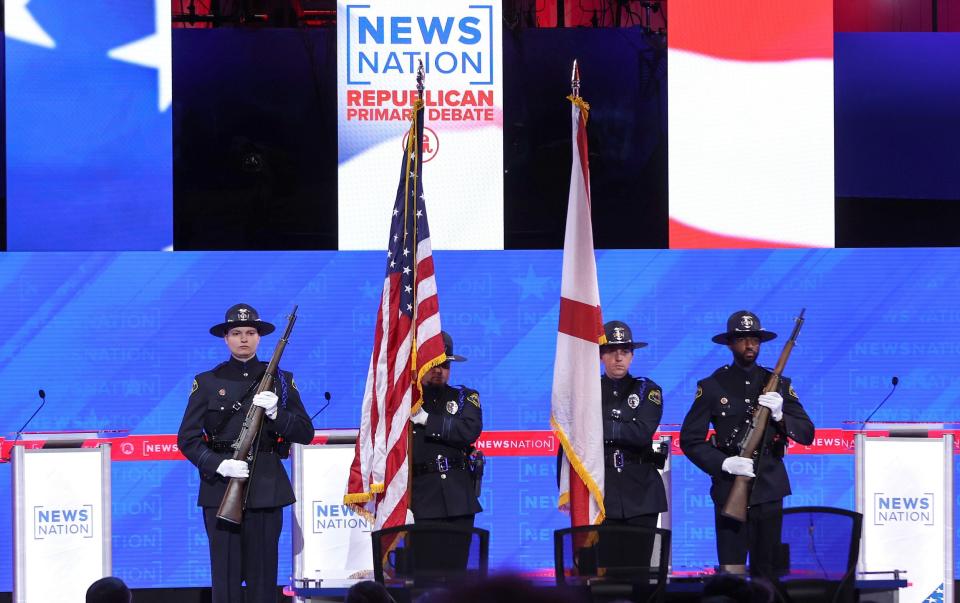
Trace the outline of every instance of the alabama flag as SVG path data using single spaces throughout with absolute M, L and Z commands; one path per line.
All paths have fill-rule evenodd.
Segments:
M 833 0 L 678 0 L 670 3 L 668 42 L 669 89 L 668 94 L 670 248 L 753 247 L 830 247 L 834 246 Z
M 604 487 L 603 435 L 601 400 L 599 346 L 604 340 L 592 231 L 586 125 L 589 107 L 578 95 L 569 96 L 572 103 L 572 124 L 573 154 L 564 246 L 558 336 L 553 380 L 551 425 L 563 448 L 560 482 L 559 506 L 570 510 L 572 526 L 599 524 L 604 520 L 603 495 Z

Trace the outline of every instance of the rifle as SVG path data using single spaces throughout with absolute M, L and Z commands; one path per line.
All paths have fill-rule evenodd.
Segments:
M 251 478 L 252 478 L 256 451 L 253 445 L 258 442 L 263 421 L 264 408 L 251 404 L 244 419 L 241 431 L 232 446 L 234 450 L 233 459 L 246 461 L 251 464 Z M 230 478 L 216 516 L 218 518 L 237 525 L 241 524 L 246 503 L 246 493 L 248 478 Z M 282 337 L 278 341 L 272 357 L 254 394 L 259 394 L 272 388 L 274 375 L 278 369 L 279 362 L 292 331 L 296 319 L 297 305 L 295 305 L 292 312 L 288 317 L 288 322 Z
M 739 454 L 741 458 L 756 459 L 759 455 L 764 439 L 766 428 L 770 414 L 770 409 L 764 406 L 760 406 L 754 413 L 747 430 L 743 437 Z M 746 521 L 748 504 L 753 478 L 737 475 L 735 479 L 724 506 L 720 515 L 743 522 Z M 763 394 L 775 391 L 779 388 L 781 376 L 794 346 L 804 321 L 803 315 L 806 309 L 802 309 L 796 320 L 791 336 L 784 346 L 776 365 L 763 390 Z

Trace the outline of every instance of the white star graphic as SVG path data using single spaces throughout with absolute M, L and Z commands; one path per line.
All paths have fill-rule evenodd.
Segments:
M 393 215 L 396 216 L 399 214 L 398 208 L 393 210 Z
M 158 85 L 158 109 L 161 113 L 170 107 L 172 100 L 171 15 L 171 4 L 163 0 L 154 0 L 155 14 L 155 33 L 125 45 L 112 49 L 107 53 L 110 58 L 144 67 L 157 69 Z
M 392 268 L 396 265 L 394 261 L 391 261 L 390 263 L 390 267 Z
M 397 235 L 395 234 L 393 238 L 394 241 L 397 241 L 399 239 L 399 235 Z
M 31 0 L 7 0 L 6 5 L 5 19 L 6 37 L 47 48 L 53 48 L 57 45 L 28 10 L 27 5 Z
M 408 285 L 406 286 L 405 287 L 405 292 L 409 293 L 412 292 L 412 287 Z
M 403 272 L 405 274 L 409 274 L 411 271 L 412 270 L 408 267 L 404 267 Z
M 403 251 L 403 255 L 406 256 L 410 253 L 408 249 L 404 248 Z
M 416 213 L 416 217 L 422 217 L 422 210 L 418 210 Z
M 412 311 L 412 306 L 411 304 L 407 304 L 407 307 L 408 311 Z

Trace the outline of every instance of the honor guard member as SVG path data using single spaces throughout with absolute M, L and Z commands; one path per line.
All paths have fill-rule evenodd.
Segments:
M 713 337 L 711 341 L 729 347 L 734 361 L 699 382 L 694 401 L 683 422 L 679 443 L 686 456 L 712 478 L 711 497 L 714 502 L 718 557 L 721 571 L 744 574 L 749 551 L 751 573 L 772 578 L 781 563 L 780 552 L 783 498 L 792 493 L 783 459 L 788 438 L 804 445 L 811 444 L 814 434 L 814 425 L 803 408 L 788 378 L 782 377 L 777 392 L 761 393 L 773 371 L 756 364 L 761 344 L 776 338 L 776 333 L 762 329 L 759 317 L 743 309 L 731 315 L 727 323 L 727 331 Z M 739 445 L 759 405 L 770 409 L 769 421 L 760 453 L 756 460 L 739 457 Z M 747 521 L 743 523 L 720 514 L 737 475 L 753 477 Z M 712 424 L 717 435 L 707 441 L 707 433 Z
M 223 338 L 230 352 L 230 359 L 196 376 L 178 434 L 178 448 L 200 471 L 200 486 L 197 505 L 202 508 L 210 550 L 213 603 L 275 603 L 277 599 L 278 543 L 283 521 L 283 508 L 296 500 L 281 459 L 286 458 L 291 443 L 309 444 L 315 432 L 290 373 L 278 370 L 273 390 L 254 395 L 267 366 L 256 355 L 260 338 L 273 332 L 275 326 L 260 319 L 256 310 L 248 304 L 236 304 L 226 311 L 225 321 L 210 328 L 211 335 Z M 251 404 L 264 408 L 264 421 L 252 467 L 244 460 L 233 460 L 232 445 L 240 433 L 244 419 Z M 216 514 L 230 478 L 248 478 L 244 517 L 240 525 L 218 520 Z M 246 584 L 246 599 L 240 587 L 244 580 Z
M 452 338 L 445 332 L 441 332 L 447 357 L 445 362 L 429 370 L 422 379 L 423 403 L 419 411 L 410 418 L 413 425 L 411 509 L 416 523 L 440 522 L 466 528 L 473 528 L 475 514 L 481 511 L 477 483 L 482 466 L 477 463 L 473 444 L 480 436 L 482 429 L 482 414 L 478 391 L 463 386 L 453 387 L 448 384 L 451 362 L 465 362 L 467 358 L 455 354 Z M 431 570 L 443 569 L 462 570 L 466 566 L 469 542 L 462 546 L 445 545 L 438 541 L 438 547 L 417 547 L 418 565 Z M 435 554 L 425 558 L 428 549 L 433 549 Z
M 653 449 L 652 439 L 659 426 L 663 411 L 662 388 L 647 377 L 635 377 L 629 373 L 635 349 L 645 347 L 647 343 L 633 340 L 631 328 L 622 321 L 609 321 L 604 326 L 607 344 L 600 346 L 600 356 L 604 371 L 601 382 L 604 449 L 604 491 L 605 525 L 622 525 L 656 528 L 660 513 L 668 509 L 664 484 L 658 469 L 664 467 L 665 455 Z M 649 567 L 654 543 L 652 538 L 612 547 L 601 546 L 600 554 L 608 563 Z

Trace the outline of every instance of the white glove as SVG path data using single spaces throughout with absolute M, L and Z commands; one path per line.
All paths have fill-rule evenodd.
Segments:
M 724 459 L 722 466 L 722 470 L 733 475 L 746 476 L 751 478 L 755 477 L 753 460 L 738 456 L 732 456 Z
M 254 396 L 253 401 L 254 405 L 262 407 L 269 419 L 273 420 L 277 417 L 278 399 L 277 395 L 269 391 L 264 391 Z
M 782 421 L 783 415 L 783 398 L 778 392 L 769 392 L 761 395 L 758 399 L 759 404 L 770 409 L 772 418 L 776 422 Z
M 421 408 L 417 413 L 411 415 L 410 420 L 413 423 L 421 425 L 425 425 L 429 416 L 428 413 Z
M 228 478 L 249 478 L 249 467 L 247 462 L 241 460 L 227 459 L 221 462 L 216 471 L 219 474 Z

